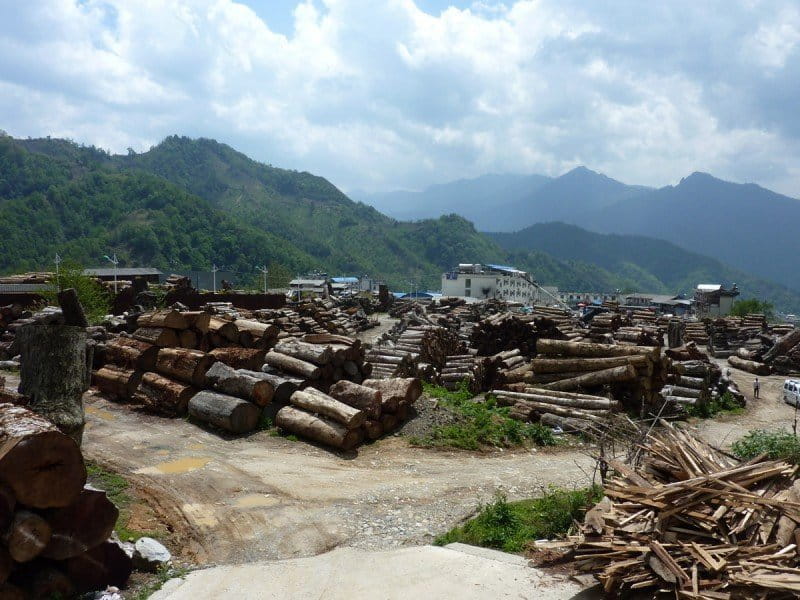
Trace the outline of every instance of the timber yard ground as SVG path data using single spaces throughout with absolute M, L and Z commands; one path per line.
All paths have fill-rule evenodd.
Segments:
M 349 452 L 332 452 L 321 447 L 259 432 L 232 439 L 179 419 L 166 419 L 142 414 L 111 402 L 91 390 L 85 397 L 87 425 L 82 448 L 87 458 L 128 479 L 139 502 L 140 527 L 169 533 L 164 539 L 181 564 L 199 567 L 314 556 L 342 547 L 366 550 L 388 550 L 431 543 L 435 537 L 472 516 L 480 503 L 489 501 L 501 489 L 511 500 L 538 496 L 548 486 L 581 487 L 590 483 L 595 463 L 578 444 L 564 448 L 479 453 L 422 449 L 410 446 L 402 432 Z M 784 376 L 762 377 L 761 400 L 752 400 L 752 375 L 733 369 L 733 378 L 749 399 L 745 412 L 694 422 L 703 438 L 714 445 L 726 447 L 753 428 L 791 428 L 795 410 L 779 400 Z M 361 334 L 372 337 L 392 322 L 383 323 L 382 328 Z M 18 379 L 7 373 L 9 387 L 16 387 Z

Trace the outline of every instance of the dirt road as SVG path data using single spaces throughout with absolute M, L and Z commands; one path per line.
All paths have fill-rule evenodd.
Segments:
M 89 393 L 86 401 L 87 423 L 83 449 L 86 456 L 134 480 L 160 514 L 174 529 L 175 547 L 184 558 L 196 564 L 229 563 L 313 555 L 343 545 L 373 549 L 428 542 L 472 513 L 479 502 L 491 500 L 496 490 L 503 488 L 511 499 L 539 495 L 546 485 L 586 486 L 593 465 L 587 457 L 574 450 L 504 452 L 482 455 L 411 448 L 403 438 L 390 437 L 350 454 L 336 454 L 303 442 L 295 442 L 261 432 L 242 438 L 227 439 L 182 420 L 147 416 Z

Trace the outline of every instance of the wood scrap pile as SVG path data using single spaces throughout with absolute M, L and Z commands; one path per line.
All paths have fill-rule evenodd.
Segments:
M 641 592 L 649 597 L 694 598 L 705 600 L 772 599 L 797 597 L 800 592 L 800 556 L 797 551 L 800 534 L 800 484 L 797 479 L 798 467 L 779 460 L 767 460 L 763 455 L 744 463 L 717 451 L 695 437 L 662 421 L 661 426 L 648 435 L 640 446 L 635 464 L 608 461 L 616 474 L 605 481 L 605 498 L 587 513 L 573 556 L 578 569 L 595 574 L 608 596 L 626 596 Z
M 276 416 L 276 424 L 283 430 L 338 449 L 350 450 L 365 440 L 373 440 L 392 432 L 408 419 L 414 404 L 423 391 L 420 381 L 414 378 L 392 378 L 388 379 L 367 379 L 360 385 L 345 380 L 332 385 L 327 394 L 313 388 L 295 391 L 289 399 L 289 405 L 280 409 Z
M 523 355 L 530 356 L 536 352 L 536 339 L 543 338 L 563 339 L 567 337 L 559 330 L 555 321 L 548 317 L 505 312 L 488 316 L 476 324 L 472 331 L 471 343 L 480 356 L 490 356 L 506 350 L 518 349 Z
M 559 427 L 566 432 L 576 432 L 587 431 L 595 424 L 600 423 L 614 411 L 620 408 L 619 402 L 602 396 L 548 389 L 542 387 L 526 386 L 517 391 L 496 389 L 489 392 L 497 398 L 498 404 L 511 407 L 510 417 L 526 422 L 537 422 L 552 427 Z
M 0 527 L 4 532 L 0 545 L 0 597 L 9 599 L 26 598 L 66 598 L 127 583 L 132 570 L 132 561 L 121 546 L 110 539 L 119 512 L 103 491 L 86 485 L 87 474 L 80 448 L 74 440 L 61 432 L 47 420 L 19 406 L 0 403 Z
M 685 340 L 688 342 L 694 342 L 699 345 L 708 345 L 709 337 L 706 324 L 704 321 L 687 321 L 686 324 Z
M 661 404 L 659 393 L 665 383 L 669 362 L 663 355 L 660 347 L 650 347 L 601 344 L 544 339 L 540 339 L 537 344 L 537 357 L 532 361 L 533 381 L 537 386 L 560 391 L 572 391 L 588 393 L 601 393 L 607 390 L 629 409 L 639 410 Z

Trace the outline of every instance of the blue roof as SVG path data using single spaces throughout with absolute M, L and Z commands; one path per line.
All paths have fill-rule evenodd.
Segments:
M 501 271 L 505 271 L 516 272 L 520 270 L 514 267 L 502 265 L 490 264 L 487 263 L 486 266 L 490 267 L 489 268 Z
M 333 277 L 332 276 L 331 281 L 335 283 L 358 283 L 359 279 L 356 277 Z

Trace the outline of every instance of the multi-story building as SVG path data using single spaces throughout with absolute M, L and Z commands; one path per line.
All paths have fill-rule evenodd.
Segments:
M 484 299 L 493 298 L 530 305 L 547 301 L 538 285 L 528 273 L 509 266 L 489 264 L 459 264 L 457 269 L 442 275 L 442 295 Z
M 732 308 L 735 299 L 740 293 L 735 282 L 730 290 L 726 289 L 720 284 L 702 284 L 698 285 L 695 291 L 695 302 L 696 312 L 699 317 L 714 317 L 725 316 L 729 314 Z

